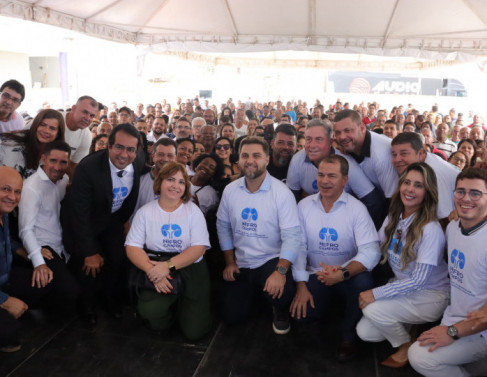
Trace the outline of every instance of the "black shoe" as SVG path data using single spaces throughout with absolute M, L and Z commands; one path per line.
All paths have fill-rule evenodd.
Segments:
M 97 323 L 97 315 L 94 308 L 90 306 L 87 306 L 81 309 L 81 315 L 86 323 L 94 327 Z
M 1 347 L 0 348 L 0 352 L 11 353 L 13 353 L 19 351 L 21 348 L 21 344 L 19 343 L 10 343 L 6 345 Z
M 287 310 L 281 311 L 273 307 L 273 320 L 272 327 L 275 334 L 280 335 L 284 335 L 290 332 L 290 316 L 288 311 Z
M 357 350 L 357 346 L 356 342 L 350 341 L 342 341 L 339 346 L 337 352 L 337 359 L 339 362 L 343 362 L 348 361 L 352 359 L 356 356 L 358 352 Z

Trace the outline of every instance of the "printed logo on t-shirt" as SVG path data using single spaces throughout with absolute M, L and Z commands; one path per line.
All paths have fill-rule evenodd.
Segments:
M 312 188 L 315 190 L 318 190 L 317 180 L 314 180 L 312 184 Z
M 241 212 L 241 216 L 242 220 L 241 225 L 241 229 L 236 228 L 236 233 L 242 234 L 246 236 L 267 238 L 267 235 L 263 234 L 258 234 L 258 225 L 257 221 L 259 217 L 258 211 L 254 208 L 246 207 Z
M 326 255 L 334 255 L 334 256 L 347 253 L 346 251 L 339 252 L 339 246 L 336 242 L 338 239 L 338 234 L 336 230 L 332 228 L 323 227 L 319 232 L 319 237 L 321 241 L 319 243 L 319 249 L 325 252 Z
M 246 220 L 250 222 L 253 221 L 255 222 L 258 218 L 258 213 L 256 209 L 254 208 L 244 208 L 241 213 L 242 219 Z
M 403 245 L 402 241 L 400 239 L 394 238 L 393 238 L 388 248 L 388 260 L 391 266 L 391 268 L 398 270 L 402 270 L 402 262 L 400 256 L 402 251 Z
M 175 224 L 166 224 L 161 227 L 161 229 L 162 235 L 167 238 L 172 239 L 175 237 L 180 237 L 182 232 L 182 231 L 179 225 Z
M 319 235 L 320 239 L 325 241 L 328 242 L 333 241 L 337 241 L 338 237 L 338 235 L 335 229 L 331 228 L 327 228 L 325 227 L 320 230 Z
M 163 238 L 164 236 L 163 242 L 164 248 L 167 250 L 182 249 L 182 245 L 183 241 L 181 239 L 177 239 L 182 235 L 182 228 L 177 224 L 166 224 L 161 227 L 161 231 Z
M 128 188 L 124 186 L 120 187 L 117 187 L 113 188 L 113 198 L 112 207 L 116 207 L 121 206 L 128 194 Z
M 453 249 L 450 256 L 449 274 L 450 274 L 451 283 L 453 286 L 455 282 L 463 283 L 463 275 L 462 271 L 465 266 L 466 259 L 464 253 L 456 249 Z

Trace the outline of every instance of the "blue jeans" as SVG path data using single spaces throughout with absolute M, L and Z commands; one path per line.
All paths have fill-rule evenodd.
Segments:
M 235 276 L 236 280 L 232 282 L 225 281 L 223 304 L 223 318 L 225 322 L 231 324 L 246 321 L 253 303 L 254 295 L 259 292 L 264 294 L 267 301 L 278 311 L 289 311 L 290 304 L 295 294 L 295 286 L 290 268 L 286 276 L 286 280 L 282 296 L 278 299 L 273 299 L 267 292 L 263 292 L 266 280 L 275 271 L 279 259 L 275 258 L 270 260 L 263 265 L 255 269 L 245 268 L 240 268 L 240 274 Z
M 313 309 L 308 302 L 307 311 L 307 317 L 298 321 L 305 322 L 312 320 L 322 319 L 334 305 L 339 302 L 344 302 L 345 307 L 340 326 L 342 340 L 347 341 L 355 341 L 357 338 L 355 327 L 362 316 L 362 312 L 359 307 L 358 300 L 359 293 L 373 287 L 373 281 L 371 273 L 367 271 L 354 276 L 349 280 L 338 283 L 332 286 L 327 286 L 318 280 L 316 274 L 310 275 L 307 283 L 307 287 L 314 299 L 315 308 Z

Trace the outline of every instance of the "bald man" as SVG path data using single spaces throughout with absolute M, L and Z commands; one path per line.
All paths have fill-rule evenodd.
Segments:
M 0 352 L 13 352 L 18 351 L 21 347 L 16 337 L 20 325 L 17 320 L 28 309 L 28 305 L 23 301 L 10 294 L 15 288 L 10 284 L 12 279 L 11 273 L 13 256 L 18 247 L 11 242 L 9 234 L 9 229 L 8 214 L 13 211 L 20 201 L 23 183 L 20 174 L 13 168 L 2 166 L 0 169 L 0 324 Z

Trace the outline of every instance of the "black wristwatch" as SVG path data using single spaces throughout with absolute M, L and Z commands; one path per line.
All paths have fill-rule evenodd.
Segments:
M 351 278 L 350 271 L 349 271 L 345 268 L 341 268 L 343 279 L 345 281 L 350 279 Z
M 457 328 L 453 325 L 447 327 L 447 334 L 455 340 L 457 340 L 459 339 L 458 332 Z
M 285 275 L 287 274 L 288 270 L 289 269 L 283 266 L 279 265 L 276 268 L 276 272 L 277 270 L 280 274 Z

